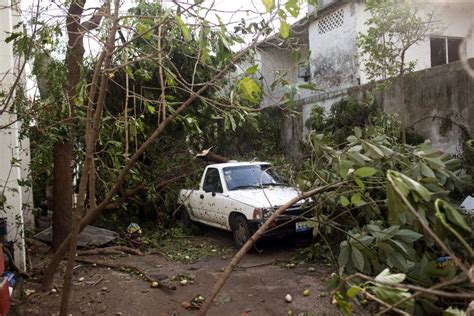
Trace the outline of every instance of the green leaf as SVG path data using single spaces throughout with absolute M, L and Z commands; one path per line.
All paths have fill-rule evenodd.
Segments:
M 423 176 L 430 178 L 436 178 L 436 177 L 432 169 L 425 164 L 426 163 L 421 162 L 420 165 L 420 169 Z
M 358 169 L 354 172 L 354 175 L 364 178 L 364 177 L 368 177 L 372 176 L 377 173 L 377 170 L 375 168 L 369 167 L 362 167 Z
M 356 126 L 355 128 L 354 126 L 354 134 L 357 138 L 361 138 L 362 136 L 362 131 L 360 127 Z
M 357 137 L 353 136 L 355 135 L 351 135 L 347 137 L 347 141 L 349 141 L 351 143 L 357 143 L 358 141 Z
M 381 299 L 381 300 L 390 304 L 394 304 L 402 299 L 411 297 L 412 295 L 410 292 L 399 289 L 395 289 L 384 287 L 375 286 L 369 288 L 373 291 L 377 298 Z M 405 301 L 401 306 L 405 308 L 412 309 L 414 304 L 414 299 L 410 299 Z
M 469 233 L 471 232 L 471 229 L 466 221 L 466 220 L 462 214 L 455 208 L 448 203 L 438 198 L 435 202 L 435 206 L 436 210 L 442 213 L 445 213 L 448 220 L 450 222 L 460 228 Z
M 359 291 L 360 289 L 359 287 L 354 285 L 355 286 L 352 286 L 348 289 L 346 294 L 349 298 L 353 299 Z
M 344 207 L 347 207 L 350 203 L 350 202 L 345 196 L 341 196 L 340 200 L 340 204 Z
M 285 5 L 286 10 L 294 17 L 298 17 L 300 11 L 300 7 L 298 3 L 298 0 L 288 0 L 286 4 Z
M 355 193 L 357 194 L 352 195 L 351 199 L 351 203 L 356 206 L 361 206 L 359 205 L 363 204 L 361 195 L 359 193 Z
M 407 176 L 403 174 L 392 170 L 388 170 L 387 175 L 388 179 L 392 180 L 396 187 L 406 196 L 408 195 L 409 191 L 413 191 L 419 194 L 425 201 L 429 201 L 431 198 L 431 193 L 423 185 Z
M 247 100 L 252 102 L 256 102 L 257 101 L 257 97 L 260 95 L 261 91 L 260 87 L 255 81 L 255 80 L 249 77 L 244 77 L 246 78 L 241 79 L 239 83 L 239 88 L 242 93 L 242 97 Z
M 258 69 L 258 65 L 254 65 L 254 66 L 247 68 L 245 71 L 247 74 L 252 75 L 256 73 Z
M 289 24 L 285 21 L 284 20 L 280 20 L 280 36 L 284 39 L 288 39 L 290 34 L 290 28 Z
M 155 107 L 153 105 L 149 104 L 146 105 L 146 106 L 149 113 L 153 114 L 154 112 L 155 114 Z
M 350 253 L 350 249 L 349 246 L 345 245 L 347 246 L 342 247 L 338 257 L 338 264 L 340 268 L 344 268 L 348 262 Z
M 351 247 L 351 259 L 356 269 L 360 270 L 358 271 L 363 271 L 365 263 L 365 261 L 362 252 L 358 249 L 354 247 Z
M 181 29 L 181 31 L 186 41 L 190 41 L 191 40 L 191 36 L 189 30 L 187 26 L 184 22 L 179 15 L 176 15 L 176 21 L 178 25 Z
M 425 157 L 423 159 L 425 160 L 430 167 L 436 170 L 439 169 L 444 169 L 445 165 L 439 158 L 435 158 Z
M 361 179 L 357 177 L 354 177 L 354 180 L 361 190 L 365 190 L 365 185 Z
M 25 35 L 21 32 L 13 32 L 7 37 L 6 37 L 4 41 L 8 44 L 9 43 L 13 41 L 17 38 L 23 35 Z
M 153 34 L 150 30 L 151 27 L 148 25 L 144 25 L 146 24 L 139 23 L 136 28 L 137 28 L 137 30 L 138 34 L 142 36 L 142 38 L 146 40 L 150 40 Z
M 402 229 L 397 232 L 395 232 L 395 235 L 401 238 L 398 238 L 406 242 L 414 242 L 424 236 L 414 231 L 407 229 Z
M 267 13 L 272 11 L 272 10 L 274 7 L 274 0 L 262 0 L 262 2 L 264 5 Z
M 376 281 L 391 284 L 398 284 L 402 283 L 405 280 L 406 276 L 404 273 L 391 274 L 389 269 L 387 267 L 386 269 L 379 273 L 375 278 Z
M 370 157 L 374 158 L 375 159 L 379 159 L 384 157 L 384 154 L 382 150 L 376 146 L 370 143 L 366 142 L 363 143 L 366 145 L 367 150 L 366 154 Z

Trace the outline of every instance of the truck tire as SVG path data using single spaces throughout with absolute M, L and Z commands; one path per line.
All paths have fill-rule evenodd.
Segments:
M 251 234 L 249 226 L 247 221 L 245 217 L 241 215 L 237 215 L 232 218 L 231 226 L 234 238 L 234 242 L 236 246 L 236 247 L 240 249 L 251 236 Z
M 184 228 L 189 230 L 192 234 L 199 234 L 200 232 L 200 226 L 190 218 L 188 209 L 183 206 L 182 206 L 178 217 L 180 222 L 184 227 Z

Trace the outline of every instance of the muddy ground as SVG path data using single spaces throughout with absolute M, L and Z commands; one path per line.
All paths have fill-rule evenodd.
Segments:
M 149 287 L 150 283 L 133 274 L 97 266 L 78 263 L 74 270 L 75 289 L 71 301 L 71 315 L 196 315 L 196 310 L 183 308 L 183 302 L 188 302 L 198 295 L 205 297 L 236 250 L 233 246 L 231 233 L 208 228 L 203 235 L 190 237 L 187 241 L 194 244 L 212 248 L 211 253 L 216 255 L 190 263 L 184 263 L 171 260 L 159 249 L 143 256 L 124 255 L 120 256 L 83 256 L 88 260 L 135 266 L 139 268 L 152 278 L 166 281 L 177 286 L 175 291 Z M 247 255 L 225 285 L 210 310 L 209 315 L 288 315 L 290 309 L 293 315 L 339 315 L 340 313 L 331 303 L 324 285 L 326 279 L 333 272 L 329 267 L 316 264 L 296 264 L 296 266 L 285 264 L 292 256 L 298 246 L 304 245 L 307 241 L 300 238 L 286 238 L 282 240 L 271 239 L 263 242 L 263 253 L 254 252 Z M 57 275 L 55 281 L 57 288 L 56 292 L 40 293 L 38 283 L 26 282 L 20 286 L 29 295 L 25 298 L 13 302 L 10 315 L 52 315 L 58 312 L 61 292 L 63 261 L 61 271 Z M 31 249 L 34 265 L 37 272 L 41 270 L 46 261 L 46 247 L 35 245 Z M 285 302 L 285 297 L 289 293 L 293 299 L 291 303 Z M 305 289 L 309 290 L 309 296 L 302 295 Z M 183 278 L 187 279 L 184 286 L 180 282 Z

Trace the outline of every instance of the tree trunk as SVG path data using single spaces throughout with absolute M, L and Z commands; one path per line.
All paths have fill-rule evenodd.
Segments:
M 57 142 L 54 147 L 53 190 L 53 200 L 52 207 L 53 211 L 52 220 L 52 228 L 53 232 L 52 245 L 53 250 L 56 251 L 69 233 L 72 220 L 72 215 L 71 211 L 72 207 L 72 196 L 73 192 L 72 181 L 72 170 L 71 166 L 72 156 L 72 143 L 68 141 L 63 142 Z
M 73 145 L 69 133 L 63 139 L 58 141 L 54 146 L 54 160 L 53 173 L 54 177 L 53 186 L 53 250 L 57 250 L 70 230 L 72 219 L 73 174 L 71 169 L 73 158 Z M 67 70 L 66 79 L 66 89 L 68 105 L 68 116 L 64 123 L 68 131 L 72 128 L 72 120 L 74 109 L 74 101 L 76 94 L 76 89 L 81 77 L 81 69 L 83 62 L 84 51 L 82 35 L 79 28 L 85 0 L 75 0 L 70 5 L 66 21 L 66 25 L 68 32 L 68 49 L 66 53 L 65 64 Z

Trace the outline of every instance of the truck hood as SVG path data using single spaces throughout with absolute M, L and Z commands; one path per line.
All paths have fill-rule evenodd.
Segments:
M 232 199 L 252 206 L 256 208 L 262 208 L 280 206 L 287 202 L 298 195 L 299 191 L 292 187 L 266 187 L 263 189 L 247 189 L 231 191 L 228 192 L 228 196 Z M 296 204 L 304 203 L 301 201 Z

